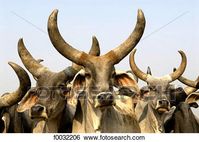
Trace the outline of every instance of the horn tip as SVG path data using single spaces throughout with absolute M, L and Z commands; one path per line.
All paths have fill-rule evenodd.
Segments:
M 59 10 L 58 9 L 54 9 L 53 12 L 54 13 L 58 13 Z
M 134 53 L 136 53 L 137 49 L 136 48 L 131 51 Z
M 18 42 L 18 46 L 21 46 L 19 45 L 24 44 L 23 39 L 24 38 L 20 38 Z
M 179 53 L 181 54 L 185 54 L 182 50 L 178 50 Z
M 9 61 L 8 63 L 15 71 L 16 73 L 17 68 L 20 68 L 20 66 L 13 62 Z
M 173 69 L 173 73 L 174 72 L 177 70 L 175 66 Z
M 143 13 L 142 9 L 138 9 L 138 13 Z
M 93 41 L 97 41 L 97 39 L 95 35 L 93 35 L 92 38 Z
M 138 16 L 144 17 L 144 13 L 143 12 L 141 9 L 138 9 Z
M 15 65 L 17 65 L 13 62 L 9 61 L 8 63 L 11 67 Z
M 58 9 L 54 9 L 50 15 L 49 18 L 50 19 L 52 19 L 50 18 L 55 19 L 51 17 L 55 17 L 56 20 L 56 18 L 58 13 Z
M 23 42 L 23 38 L 19 38 L 19 39 L 18 43 L 22 43 Z
M 39 63 L 45 61 L 43 59 L 39 59 L 37 60 Z
M 179 52 L 181 56 L 185 58 L 186 61 L 186 56 L 185 52 L 184 52 L 181 50 L 177 51 Z

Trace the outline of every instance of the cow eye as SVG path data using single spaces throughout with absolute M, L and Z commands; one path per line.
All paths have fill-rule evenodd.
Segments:
M 42 90 L 41 89 L 37 89 L 35 93 L 37 94 L 41 94 Z
M 112 74 L 112 78 L 113 78 L 117 75 L 116 74 L 114 71 Z
M 149 86 L 149 89 L 152 91 L 156 91 L 156 87 L 154 86 Z
M 91 74 L 87 72 L 86 71 L 85 76 L 87 79 L 90 78 L 91 78 Z
M 36 90 L 32 90 L 28 92 L 30 93 L 29 94 L 33 95 L 37 95 L 37 91 Z
M 57 87 L 60 87 L 58 88 L 63 90 L 67 87 L 66 86 L 65 84 L 61 84 Z
M 64 95 L 69 92 L 70 88 L 68 87 L 66 87 L 68 86 L 64 84 L 60 84 L 59 87 L 58 87 L 61 92 L 61 93 L 59 94 Z

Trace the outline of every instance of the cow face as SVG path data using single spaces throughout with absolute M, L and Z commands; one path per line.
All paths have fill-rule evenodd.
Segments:
M 34 59 L 30 53 L 29 53 L 24 44 L 22 39 L 20 39 L 18 43 L 18 52 L 21 59 L 23 63 L 28 70 L 33 76 L 36 80 L 36 87 L 30 89 L 20 103 L 17 109 L 18 112 L 23 112 L 27 110 L 29 112 L 29 116 L 33 121 L 34 119 L 34 123 L 39 121 L 44 120 L 48 123 L 53 123 L 53 126 L 56 121 L 56 126 L 59 125 L 61 119 L 62 119 L 63 115 L 59 115 L 64 113 L 67 107 L 66 99 L 66 95 L 68 91 L 67 86 L 68 82 L 72 80 L 77 71 L 74 67 L 69 67 L 62 71 L 57 73 L 51 71 L 42 65 L 41 65 L 39 61 Z M 53 128 L 49 128 L 49 132 L 57 132 L 59 127 L 55 127 L 55 129 Z M 66 114 L 69 116 L 70 118 L 70 114 Z M 43 133 L 43 130 L 39 131 Z
M 109 106 L 114 104 L 114 96 L 113 87 L 115 72 L 114 65 L 116 64 L 126 56 L 136 45 L 139 41 L 143 33 L 145 25 L 145 21 L 144 16 L 141 10 L 138 11 L 138 17 L 136 26 L 134 31 L 125 42 L 118 47 L 104 55 L 98 57 L 89 55 L 83 52 L 81 52 L 77 50 L 64 41 L 60 34 L 58 30 L 57 23 L 57 17 L 58 11 L 56 10 L 52 12 L 53 13 L 49 16 L 48 27 L 48 32 L 52 43 L 57 50 L 64 56 L 70 60 L 74 62 L 83 66 L 84 66 L 85 70 L 85 80 L 86 92 L 90 101 L 93 102 L 94 106 L 97 107 Z
M 143 94 L 145 97 L 145 95 L 149 95 L 151 100 L 150 101 L 155 109 L 160 113 L 164 113 L 164 112 L 169 110 L 170 108 L 170 101 L 169 103 L 170 91 L 168 90 L 169 84 L 169 83 L 175 80 L 179 77 L 181 76 L 185 69 L 186 65 L 186 57 L 183 51 L 179 51 L 180 54 L 182 58 L 182 61 L 180 67 L 174 72 L 168 75 L 162 77 L 156 78 L 158 77 L 154 77 L 150 74 L 147 74 L 143 72 L 139 69 L 135 63 L 134 59 L 134 55 L 135 55 L 136 50 L 137 49 L 133 50 L 130 56 L 130 64 L 131 68 L 135 75 L 137 75 L 139 78 L 148 83 L 148 91 L 142 91 L 148 94 Z M 149 98 L 148 96 L 147 98 Z
M 13 69 L 17 75 L 19 80 L 20 84 L 19 88 L 15 91 L 11 93 L 6 93 L 0 96 L 0 132 L 6 133 L 10 131 L 9 130 L 14 132 L 15 131 L 14 126 L 18 125 L 16 124 L 13 125 L 13 121 L 15 121 L 15 118 L 17 119 L 17 113 L 16 115 L 14 114 L 15 112 L 17 104 L 23 98 L 26 93 L 30 88 L 31 84 L 30 79 L 27 73 L 23 68 L 16 64 L 12 62 L 9 62 L 9 64 Z M 10 121 L 11 119 L 11 115 L 13 116 L 14 115 L 16 117 L 14 118 L 12 118 L 12 121 Z M 18 127 L 17 129 L 19 130 L 19 129 L 21 130 L 21 128 Z M 17 131 L 17 132 L 21 132 L 22 131 Z M 12 110 L 14 111 L 9 111 Z
M 73 122 L 73 132 L 97 132 L 95 131 L 103 132 L 127 132 L 128 130 L 131 132 L 138 132 L 140 130 L 136 121 L 133 109 L 135 103 L 136 103 L 135 99 L 137 94 L 139 94 L 139 89 L 137 83 L 134 79 L 131 74 L 125 72 L 117 71 L 112 79 L 114 81 L 110 82 L 115 86 L 111 93 L 114 94 L 114 104 L 105 104 L 107 99 L 101 100 L 105 102 L 99 102 L 95 96 L 86 92 L 86 79 L 85 70 L 81 70 L 73 79 L 70 93 L 78 100 L 74 99 L 74 100 L 77 105 L 75 114 Z M 83 128 L 85 123 L 87 124 L 87 128 Z M 122 118 L 121 114 L 128 118 Z M 116 130 L 114 129 L 120 127 L 120 130 Z M 107 115 L 110 115 L 108 119 L 107 121 Z M 89 98 L 89 95 L 93 97 L 94 98 Z M 124 119 L 127 120 L 123 122 L 124 121 L 120 119 Z M 116 122 L 121 120 L 122 122 Z M 110 126 L 113 124 L 114 122 L 114 126 Z M 129 123 L 135 123 L 130 125 Z M 109 124 L 106 123 L 109 122 Z
M 18 107 L 18 111 L 21 112 L 26 111 L 24 110 L 29 110 L 29 114 L 32 119 L 51 119 L 55 118 L 62 112 L 65 107 L 66 103 L 65 95 L 67 94 L 68 90 L 65 84 L 66 81 L 65 78 L 64 72 L 56 74 L 46 74 L 39 78 L 38 78 L 37 82 L 37 86 L 33 88 L 31 88 L 23 99 Z M 49 80 L 45 79 L 47 78 L 51 79 Z
M 90 100 L 94 100 L 94 106 L 97 107 L 109 106 L 114 104 L 114 97 L 115 95 L 113 91 L 113 85 L 114 81 L 113 80 L 115 73 L 113 66 L 109 66 L 108 63 L 104 62 L 101 61 L 103 60 L 98 60 L 97 63 L 91 63 L 91 65 L 90 66 L 85 68 L 85 84 L 88 86 L 85 91 L 88 93 L 89 98 L 93 98 Z
M 109 81 L 108 79 L 107 82 L 107 86 L 110 87 L 110 86 L 113 88 L 107 88 L 108 91 L 102 91 L 101 89 L 102 85 L 101 87 L 100 84 L 96 83 L 95 85 L 95 81 L 91 80 L 90 79 L 86 73 L 86 71 L 85 70 L 81 70 L 74 78 L 73 82 L 72 83 L 72 94 L 75 94 L 75 96 L 84 97 L 86 96 L 90 103 L 91 102 L 95 108 L 100 108 L 102 109 L 106 107 L 114 105 L 116 100 L 119 99 L 122 99 L 122 101 L 130 100 L 134 99 L 132 103 L 136 103 L 135 99 L 139 93 L 139 88 L 136 81 L 135 82 L 134 78 L 131 73 L 128 73 L 120 71 L 115 71 L 114 69 L 114 74 Z M 114 97 L 112 98 L 107 98 L 109 99 L 103 98 L 98 98 L 101 97 L 106 97 L 108 96 L 104 93 L 111 94 L 109 95 Z M 86 83 L 91 83 L 88 85 L 91 85 L 95 87 L 87 88 L 86 87 Z M 96 84 L 99 85 L 99 88 L 96 87 Z M 118 95 L 123 96 L 119 98 L 118 97 Z M 127 98 L 131 98 L 132 99 L 125 99 Z M 96 79 L 96 77 L 93 78 Z M 97 91 L 100 90 L 101 90 L 101 91 Z

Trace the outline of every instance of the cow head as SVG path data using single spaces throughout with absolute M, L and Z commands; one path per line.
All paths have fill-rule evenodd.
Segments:
M 54 10 L 49 17 L 48 24 L 48 31 L 50 39 L 52 43 L 58 52 L 68 59 L 75 63 L 84 66 L 84 71 L 76 77 L 76 79 L 73 84 L 78 87 L 78 91 L 81 90 L 81 92 L 78 92 L 79 96 L 86 97 L 86 101 L 80 100 L 82 105 L 78 105 L 77 107 L 79 110 L 84 108 L 89 105 L 92 110 L 87 110 L 87 112 L 94 112 L 93 117 L 98 116 L 97 112 L 101 112 L 109 108 L 115 104 L 115 92 L 113 88 L 116 76 L 114 65 L 118 63 L 136 46 L 143 34 L 145 26 L 145 20 L 143 12 L 140 10 L 138 10 L 137 24 L 134 30 L 131 34 L 126 41 L 116 48 L 110 51 L 104 55 L 98 56 L 89 55 L 84 52 L 78 50 L 74 48 L 66 42 L 65 42 L 63 38 L 60 34 L 57 25 L 57 18 L 58 10 Z M 85 111 L 83 115 L 87 117 L 91 116 L 91 114 L 87 115 Z
M 180 55 L 181 55 L 182 59 L 181 63 L 178 69 L 174 72 L 168 75 L 158 78 L 151 75 L 143 72 L 139 69 L 135 63 L 134 56 L 136 52 L 136 49 L 134 49 L 131 54 L 130 57 L 130 64 L 131 68 L 135 75 L 137 75 L 139 78 L 148 83 L 148 91 L 145 93 L 149 93 L 150 97 L 151 97 L 151 101 L 155 109 L 160 113 L 162 113 L 169 110 L 170 109 L 169 94 L 168 90 L 169 84 L 170 83 L 180 77 L 184 71 L 186 66 L 186 56 L 183 51 L 179 51 Z
M 29 89 L 31 85 L 30 79 L 27 73 L 23 68 L 16 64 L 12 62 L 9 62 L 9 65 L 13 68 L 17 75 L 19 80 L 20 84 L 17 90 L 11 93 L 6 93 L 0 96 L 0 128 L 0 132 L 7 132 L 10 124 L 10 115 L 7 111 L 6 113 L 6 107 L 7 109 L 16 104 L 20 101 Z
M 28 51 L 25 46 L 22 39 L 20 39 L 18 43 L 18 52 L 21 59 L 23 63 L 28 70 L 36 79 L 37 83 L 36 87 L 30 89 L 20 103 L 18 107 L 18 112 L 22 112 L 26 110 L 31 110 L 29 111 L 31 119 L 32 118 L 45 119 L 57 117 L 57 113 L 58 115 L 64 108 L 65 101 L 64 96 L 67 91 L 68 91 L 65 84 L 68 81 L 72 80 L 73 77 L 77 71 L 73 68 L 69 67 L 63 71 L 56 73 L 51 71 L 47 68 L 42 65 L 36 60 L 32 57 L 32 56 Z
M 51 40 L 52 43 L 59 53 L 60 53 L 65 57 L 74 62 L 80 65 L 84 66 L 85 70 L 84 77 L 85 81 L 86 91 L 88 94 L 90 99 L 93 103 L 95 107 L 100 107 L 112 105 L 114 104 L 113 87 L 115 72 L 114 65 L 120 62 L 136 45 L 139 41 L 144 31 L 145 23 L 144 15 L 140 9 L 138 12 L 138 18 L 136 26 L 134 31 L 125 42 L 113 50 L 112 50 L 106 54 L 98 57 L 96 56 L 89 55 L 83 52 L 77 50 L 64 41 L 64 40 L 61 36 L 58 30 L 57 23 L 57 16 L 58 10 L 54 10 L 50 16 L 49 19 L 48 24 L 48 28 L 49 36 Z
M 60 118 L 65 113 L 62 113 L 66 106 L 69 89 L 66 85 L 70 82 L 81 67 L 75 64 L 73 64 L 73 65 L 58 73 L 50 71 L 48 68 L 44 67 L 41 63 L 34 59 L 30 53 L 29 53 L 24 44 L 22 39 L 20 39 L 18 43 L 18 52 L 21 59 L 23 63 L 28 70 L 34 77 L 36 80 L 36 87 L 30 89 L 20 103 L 18 107 L 18 112 L 22 112 L 26 110 L 29 110 L 29 115 L 32 119 L 39 120 L 52 120 Z M 90 54 L 95 54 L 93 55 L 99 54 L 99 48 L 96 46 L 97 42 L 94 36 L 93 40 L 93 44 L 91 49 Z M 69 115 L 71 114 L 67 114 L 68 116 L 66 117 L 73 117 Z

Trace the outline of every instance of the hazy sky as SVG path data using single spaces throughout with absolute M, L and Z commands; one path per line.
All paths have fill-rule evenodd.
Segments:
M 180 64 L 181 58 L 177 50 L 183 50 L 187 54 L 188 64 L 184 76 L 188 77 L 193 80 L 197 78 L 199 71 L 198 53 L 199 53 L 199 0 L 94 0 L 53 0 L 49 1 L 45 0 L 19 0 L 15 1 L 11 0 L 0 0 L 1 4 L 0 5 L 0 94 L 15 90 L 18 85 L 18 80 L 15 74 L 11 68 L 7 63 L 9 60 L 15 62 L 23 66 L 17 52 L 17 43 L 19 38 L 23 37 L 26 47 L 36 59 L 42 58 L 44 60 L 43 64 L 48 67 L 53 71 L 60 71 L 71 64 L 69 61 L 63 57 L 55 50 L 50 41 L 47 32 L 47 19 L 53 9 L 59 9 L 58 22 L 60 31 L 65 39 L 67 41 L 76 48 L 84 51 L 88 51 L 91 45 L 91 39 L 93 35 L 96 35 L 101 45 L 101 53 L 103 54 L 117 46 L 125 40 L 132 31 L 136 22 L 137 12 L 138 8 L 142 9 L 145 15 L 146 21 L 146 29 L 141 42 L 137 45 L 136 62 L 139 67 L 143 70 L 146 70 L 147 66 L 151 66 L 153 75 L 160 76 L 170 73 L 172 69 Z M 117 65 L 116 68 L 122 70 L 126 70 L 130 69 L 129 64 L 129 57 L 127 57 Z

